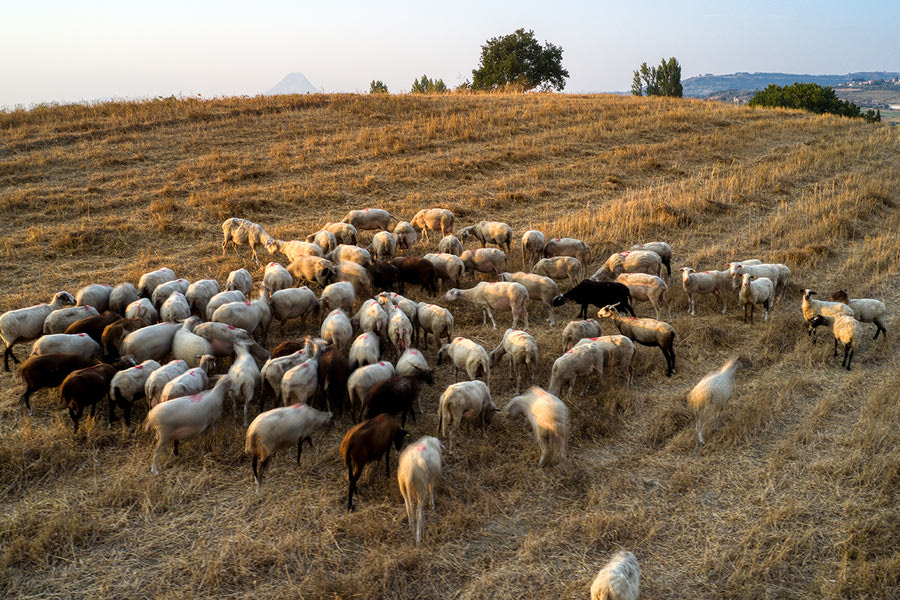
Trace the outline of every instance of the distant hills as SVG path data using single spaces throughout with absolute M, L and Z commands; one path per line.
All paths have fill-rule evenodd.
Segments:
M 307 94 L 322 93 L 321 89 L 314 86 L 301 71 L 287 75 L 277 84 L 266 92 L 266 95 L 297 94 Z
M 848 85 L 854 81 L 863 81 L 885 79 L 895 79 L 900 77 L 900 73 L 894 72 L 859 72 L 842 75 L 820 75 L 777 73 L 752 73 L 741 72 L 725 75 L 714 75 L 710 74 L 689 78 L 682 81 L 684 96 L 706 98 L 724 91 L 749 92 L 763 89 L 770 84 L 774 84 L 782 86 L 790 85 L 796 82 L 807 83 L 814 83 L 824 86 L 839 87 Z

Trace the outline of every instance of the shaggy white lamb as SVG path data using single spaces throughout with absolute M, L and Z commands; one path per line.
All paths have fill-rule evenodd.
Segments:
M 416 544 L 421 543 L 426 498 L 430 498 L 431 506 L 434 510 L 434 488 L 441 474 L 441 453 L 443 446 L 436 438 L 429 436 L 424 436 L 404 449 L 399 458 L 398 467 L 398 482 L 401 494 L 403 496 L 406 510 L 410 525 L 415 531 Z M 414 522 L 414 507 L 415 509 L 415 525 Z
M 375 258 L 384 261 L 389 261 L 395 257 L 398 247 L 398 239 L 396 235 L 387 231 L 380 231 L 375 234 L 369 251 L 374 254 Z
M 568 435 L 568 408 L 559 398 L 537 386 L 533 386 L 522 395 L 512 398 L 503 409 L 504 414 L 510 419 L 523 414 L 530 423 L 541 451 L 538 465 L 541 466 L 549 455 L 553 453 L 564 459 L 566 454 L 566 447 Z
M 631 552 L 621 551 L 616 553 L 598 573 L 593 581 L 590 589 L 591 595 L 591 600 L 639 600 L 640 568 L 636 558 Z
M 515 393 L 519 394 L 521 378 L 521 372 L 523 368 L 527 371 L 533 386 L 534 384 L 535 374 L 538 367 L 538 347 L 534 338 L 529 334 L 523 331 L 507 328 L 499 345 L 490 354 L 492 367 L 497 365 L 505 354 L 509 356 L 510 374 L 510 380 L 515 373 L 516 383 Z
M 407 254 L 411 250 L 418 238 L 415 228 L 408 221 L 401 221 L 394 227 L 393 234 L 397 240 L 397 250 L 406 250 Z
M 704 376 L 688 394 L 687 403 L 697 414 L 697 424 L 698 440 L 695 450 L 705 443 L 703 436 L 703 426 L 707 413 L 713 413 L 715 420 L 714 431 L 717 431 L 721 412 L 733 393 L 735 373 L 740 366 L 739 357 L 730 357 L 722 367 Z
M 454 235 L 449 235 L 442 238 L 441 239 L 438 244 L 438 253 L 445 253 L 459 256 L 463 251 L 462 245 L 459 239 Z
M 457 337 L 449 344 L 443 345 L 438 353 L 437 365 L 442 365 L 444 355 L 451 359 L 454 369 L 454 381 L 458 381 L 458 373 L 460 369 L 464 369 L 469 379 L 474 380 L 483 375 L 486 383 L 490 386 L 490 357 L 484 348 L 472 340 L 462 337 Z
M 526 304 L 529 297 L 527 289 L 522 284 L 511 282 L 481 282 L 473 288 L 463 290 L 455 288 L 448 291 L 445 295 L 446 302 L 454 302 L 463 299 L 474 304 L 482 309 L 483 317 L 483 325 L 487 326 L 487 319 L 490 318 L 493 328 L 497 328 L 491 309 L 503 310 L 509 308 L 512 314 L 512 327 L 516 329 L 520 316 L 524 321 L 523 329 L 528 329 L 528 317 Z
M 723 302 L 722 315 L 727 312 L 727 283 L 730 278 L 730 270 L 696 272 L 692 267 L 682 267 L 682 286 L 688 296 L 689 304 L 689 312 L 691 316 L 695 316 L 695 302 L 697 294 L 712 294 Z
M 463 420 L 481 425 L 482 434 L 486 436 L 486 427 L 490 425 L 494 414 L 498 410 L 492 401 L 489 387 L 484 382 L 476 380 L 452 384 L 446 388 L 440 397 L 438 413 L 438 430 L 441 436 L 449 439 L 449 450 L 453 452 L 455 437 Z

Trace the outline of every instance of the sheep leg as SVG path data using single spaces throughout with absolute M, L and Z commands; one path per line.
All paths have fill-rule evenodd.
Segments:
M 849 343 L 844 346 L 844 358 L 842 362 L 846 362 L 846 368 L 849 372 L 851 369 L 851 363 L 854 351 L 852 346 Z
M 484 310 L 485 314 L 486 312 L 487 317 L 490 317 L 493 329 L 497 329 L 496 323 L 493 316 L 491 309 L 489 305 L 485 305 Z M 484 325 L 488 324 L 487 323 L 485 318 L 485 320 Z
M 386 476 L 389 480 L 390 476 L 390 446 L 388 446 L 388 447 L 385 454 L 385 462 Z
M 33 414 L 32 408 L 30 404 L 30 396 L 32 392 L 31 388 L 27 387 L 21 398 L 20 402 L 23 406 L 24 409 L 26 409 L 28 414 L 31 415 Z
M 354 510 L 352 502 L 353 493 L 356 491 L 356 484 L 362 472 L 361 468 L 354 476 L 352 465 L 348 465 L 348 478 L 349 482 L 348 491 L 348 511 L 352 511 Z
M 83 413 L 83 409 L 80 405 L 77 410 L 70 408 L 69 410 L 70 418 L 72 419 L 74 427 L 74 433 L 77 434 L 80 419 Z
M 838 340 L 835 336 L 834 341 L 834 346 L 833 357 L 837 357 L 838 355 Z
M 178 456 L 178 452 L 179 440 L 175 439 L 173 445 L 173 454 L 176 456 Z
M 9 363 L 9 358 L 12 357 L 14 364 L 19 364 L 20 362 L 15 355 L 12 349 L 12 345 L 8 345 L 5 350 L 4 355 L 4 361 L 5 371 L 10 372 Z
M 417 545 L 421 543 L 422 533 L 422 529 L 424 517 L 423 510 L 424 509 L 423 502 L 421 498 L 417 498 L 417 512 L 416 535 L 416 543 Z

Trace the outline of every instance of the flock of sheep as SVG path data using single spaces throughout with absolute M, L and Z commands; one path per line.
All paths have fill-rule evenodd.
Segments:
M 132 405 L 143 397 L 149 406 L 144 428 L 158 433 L 150 470 L 157 475 L 160 454 L 167 445 L 198 436 L 219 421 L 225 401 L 243 405 L 246 443 L 257 488 L 270 459 L 278 450 L 297 445 L 297 462 L 312 433 L 346 411 L 353 423 L 339 447 L 348 473 L 348 509 L 365 464 L 383 459 L 389 475 L 391 445 L 399 452 L 398 481 L 417 544 L 421 541 L 425 502 L 434 506 L 434 487 L 441 474 L 443 443 L 430 435 L 406 445 L 406 417 L 417 418 L 421 385 L 434 383 L 427 357 L 429 333 L 436 344 L 436 363 L 448 362 L 468 379 L 448 386 L 440 396 L 438 433 L 453 452 L 461 423 L 470 422 L 486 430 L 495 412 L 529 420 L 540 449 L 540 465 L 552 456 L 565 459 L 569 408 L 559 396 L 565 387 L 571 400 L 576 380 L 619 368 L 631 386 L 636 345 L 658 346 L 665 357 L 667 377 L 675 372 L 674 328 L 660 316 L 662 308 L 671 322 L 666 280 L 671 274 L 672 249 L 664 242 L 653 242 L 611 255 L 590 278 L 584 279 L 592 251 L 586 243 L 572 238 L 546 239 L 540 231 L 526 231 L 521 240 L 523 271 L 508 272 L 513 233 L 506 223 L 483 221 L 454 233 L 454 215 L 446 209 L 421 210 L 407 223 L 380 209 L 355 210 L 304 240 L 281 241 L 270 237 L 260 225 L 234 217 L 223 222 L 223 249 L 247 245 L 258 266 L 258 248 L 287 257 L 288 265 L 268 263 L 256 298 L 250 298 L 255 283 L 245 268 L 230 273 L 223 291 L 214 279 L 187 282 L 166 267 L 143 275 L 137 285 L 88 285 L 75 295 L 60 291 L 46 304 L 10 311 L 0 316 L 6 371 L 16 343 L 37 340 L 19 370 L 25 386 L 21 406 L 31 412 L 30 395 L 40 388 L 60 386 L 60 400 L 68 408 L 76 431 L 84 410 L 108 401 L 110 423 L 120 408 L 129 427 Z M 692 317 L 698 294 L 714 294 L 724 313 L 733 291 L 751 324 L 756 304 L 764 308 L 764 320 L 791 280 L 787 266 L 748 260 L 729 263 L 723 271 L 680 270 Z M 811 335 L 821 324 L 831 328 L 848 370 L 859 341 L 862 322 L 872 322 L 886 336 L 884 303 L 873 299 L 851 300 L 843 291 L 839 302 L 818 301 L 805 289 L 801 307 Z M 495 311 L 511 311 L 511 325 L 491 352 L 472 340 L 453 336 L 454 314 L 446 307 L 403 297 L 407 286 L 418 286 L 433 294 L 445 282 L 444 302 L 474 304 L 496 330 Z M 547 389 L 535 386 L 539 346 L 528 330 L 528 303 L 546 306 L 549 324 L 555 325 L 554 309 L 569 300 L 581 305 L 581 320 L 568 322 L 562 333 L 562 354 L 553 363 Z M 698 448 L 708 413 L 713 412 L 717 426 L 720 412 L 731 395 L 740 358 L 734 357 L 701 380 L 687 398 L 697 412 Z M 599 572 L 591 588 L 591 598 L 637 598 L 640 572 L 635 555 L 621 551 Z M 300 318 L 300 330 L 324 313 L 317 335 L 285 342 L 270 351 L 265 348 L 270 324 Z M 490 388 L 491 370 L 506 356 L 517 393 L 500 411 L 493 403 Z M 436 252 L 419 258 L 410 254 L 420 235 L 427 245 L 429 233 L 440 234 Z M 619 335 L 600 336 L 600 321 L 586 317 L 591 304 L 618 329 Z M 633 301 L 650 302 L 656 318 L 634 318 Z M 488 279 L 466 289 L 458 287 L 478 271 Z M 375 230 L 368 248 L 359 247 L 360 231 Z M 260 413 L 247 425 L 251 401 L 258 400 Z M 226 374 L 212 374 L 223 357 L 229 364 Z M 477 239 L 480 248 L 464 250 L 463 241 Z M 519 396 L 523 374 L 532 386 Z M 558 282 L 571 283 L 563 295 Z M 270 399 L 277 407 L 263 410 Z M 307 285 L 321 287 L 318 296 Z

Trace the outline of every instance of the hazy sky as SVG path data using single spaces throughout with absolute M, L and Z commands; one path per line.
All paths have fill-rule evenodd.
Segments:
M 424 73 L 452 87 L 471 77 L 486 39 L 511 33 L 518 28 L 532 29 L 540 42 L 549 41 L 564 48 L 563 63 L 570 73 L 565 92 L 629 90 L 633 70 L 643 61 L 656 65 L 663 57 L 675 56 L 682 66 L 682 78 L 709 73 L 771 71 L 818 74 L 876 70 L 900 71 L 900 1 L 880 0 L 861 4 L 833 1 L 768 0 L 752 2 L 663 0 L 506 2 L 463 0 L 437 2 L 386 0 L 322 2 L 286 1 L 237 2 L 230 0 L 154 0 L 147 2 L 91 0 L 0 0 L 0 108 L 44 102 L 200 94 L 205 97 L 262 94 L 290 72 L 303 72 L 313 84 L 328 92 L 367 91 L 372 79 L 384 80 L 391 92 L 408 91 L 414 79 Z

